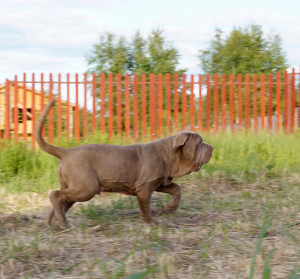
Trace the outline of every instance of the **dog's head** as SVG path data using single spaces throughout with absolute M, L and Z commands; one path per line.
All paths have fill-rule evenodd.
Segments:
M 212 157 L 213 148 L 211 145 L 204 143 L 202 137 L 198 133 L 183 131 L 173 136 L 173 153 L 178 160 L 175 168 L 173 171 L 172 177 L 180 177 L 190 173 L 199 171 L 202 165 L 206 164 Z

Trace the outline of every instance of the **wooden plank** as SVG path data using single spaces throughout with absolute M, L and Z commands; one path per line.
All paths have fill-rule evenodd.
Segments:
M 198 78 L 199 80 L 199 102 L 198 106 L 199 104 L 198 113 L 198 127 L 199 131 L 202 131 L 203 129 L 203 109 L 202 92 L 202 75 L 199 74 Z
M 75 116 L 75 136 L 76 140 L 80 140 L 80 119 L 79 102 L 79 82 L 78 75 L 76 72 L 75 77 L 75 87 L 76 99 Z
M 239 120 L 238 127 L 240 131 L 242 130 L 243 114 L 242 90 L 242 78 L 241 74 L 238 74 L 237 77 L 238 94 L 238 118 Z
M 160 74 L 158 76 L 158 134 L 159 138 L 161 138 L 163 134 L 163 98 L 163 76 L 164 75 Z
M 48 120 L 49 128 L 49 143 L 53 145 L 54 137 L 53 131 L 54 133 L 53 124 L 53 110 L 52 108 L 49 112 L 49 122 Z M 53 78 L 52 73 L 50 73 L 49 86 L 49 103 L 52 99 L 53 101 Z
M 57 134 L 60 138 L 61 135 L 62 129 L 62 110 L 61 93 L 61 75 L 59 72 L 58 79 L 58 97 L 57 114 Z
M 27 140 L 27 106 L 26 89 L 26 75 L 24 72 L 23 77 L 23 103 L 22 114 L 23 132 L 23 140 Z
M 270 73 L 269 78 L 269 97 L 268 114 L 268 126 L 270 133 L 272 130 L 272 122 L 273 106 L 273 77 Z
M 257 76 L 255 73 L 253 76 L 253 111 L 254 127 L 254 131 L 257 132 L 258 130 L 258 123 L 257 106 Z
M 174 125 L 175 131 L 177 134 L 178 130 L 178 109 L 179 111 L 178 103 L 178 74 L 174 74 Z
M 187 109 L 187 104 L 186 87 L 186 76 L 184 73 L 182 76 L 182 108 L 182 129 L 185 130 L 187 129 L 187 121 L 186 117 Z
M 263 74 L 261 74 L 261 129 L 264 130 L 265 130 L 265 117 L 266 113 L 265 96 L 265 90 L 266 86 L 265 79 L 265 75 Z
M 33 72 L 32 77 L 32 107 L 31 111 L 32 117 L 32 145 L 34 149 L 35 147 L 35 135 L 36 119 L 36 114 L 35 93 L 35 75 Z
M 214 96 L 214 101 L 213 99 L 214 107 L 214 132 L 217 133 L 219 128 L 218 125 L 218 108 L 219 104 L 218 87 L 218 74 L 214 74 L 214 90 L 213 88 Z
M 15 75 L 14 82 L 14 138 L 16 143 L 18 143 L 18 136 L 19 116 L 18 99 L 18 88 L 17 75 Z
M 230 101 L 230 124 L 231 132 L 234 132 L 235 113 L 234 106 L 234 76 L 232 73 L 229 78 L 230 80 Z
M 166 118 L 167 131 L 167 135 L 170 135 L 171 131 L 171 83 L 170 85 L 171 80 L 171 76 L 170 74 L 166 74 L 166 114 L 167 120 Z
M 101 89 L 100 94 L 101 104 L 100 117 L 101 133 L 104 134 L 105 134 L 106 130 L 105 112 L 105 75 L 106 74 L 102 73 L 100 75 L 100 87 Z
M 141 78 L 142 102 L 142 128 L 143 136 L 145 137 L 147 134 L 147 118 L 146 120 L 147 112 L 147 101 L 146 97 L 147 91 L 146 79 L 146 75 L 144 74 L 143 73 Z
M 206 76 L 206 85 L 207 89 L 206 102 L 206 130 L 209 131 L 210 129 L 210 76 L 208 73 Z
M 246 74 L 245 77 L 245 123 L 246 131 L 250 129 L 250 78 L 249 74 Z
M 125 129 L 126 137 L 127 141 L 129 141 L 130 135 L 130 89 L 129 91 L 130 85 L 130 78 L 129 74 L 126 74 L 125 77 Z
M 226 80 L 227 78 L 225 74 L 223 74 L 222 77 L 222 87 L 221 91 L 222 99 L 222 131 L 225 132 L 226 130 L 226 112 L 227 108 L 226 93 Z
M 8 79 L 6 79 L 5 86 L 5 98 L 6 102 L 5 109 L 5 116 L 6 114 L 5 121 L 5 138 L 6 140 L 10 140 L 10 88 L 10 84 Z
M 134 128 L 134 137 L 137 142 L 139 135 L 139 121 L 138 104 L 138 75 L 136 74 L 134 74 L 133 95 L 134 101 L 133 99 L 134 104 L 133 102 L 134 109 L 133 107 L 134 113 L 134 124 L 133 122 Z
M 68 139 L 70 136 L 70 75 L 71 74 L 67 73 L 67 114 L 66 121 L 67 135 Z
M 194 131 L 195 129 L 195 110 L 194 89 L 194 76 L 192 73 L 191 77 L 190 88 L 190 93 L 190 123 L 191 131 Z
M 277 121 L 277 131 L 279 132 L 281 129 L 281 83 L 280 74 L 281 73 L 277 72 L 276 77 L 276 103 Z
M 122 76 L 119 72 L 119 74 L 117 74 L 117 132 L 120 136 L 122 132 L 122 120 L 123 122 L 122 115 Z
M 92 134 L 94 134 L 96 129 L 96 112 L 97 114 L 96 105 L 96 90 L 97 86 L 96 81 L 97 83 L 96 79 L 96 75 L 97 74 L 93 73 L 92 78 L 92 92 L 93 104 L 92 121 Z
M 110 73 L 108 75 L 108 96 L 109 116 L 109 137 L 110 139 L 113 137 L 114 133 L 114 112 L 113 108 L 114 104 L 113 89 L 113 75 L 114 74 Z

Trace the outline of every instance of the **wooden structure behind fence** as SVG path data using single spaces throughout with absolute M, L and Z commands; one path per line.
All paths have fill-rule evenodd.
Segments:
M 300 100 L 299 79 L 300 75 L 293 70 L 291 74 L 287 72 L 270 75 L 200 75 L 182 76 L 166 74 L 133 76 L 117 74 L 83 75 L 76 74 L 70 77 L 70 73 L 63 77 L 59 73 L 55 78 L 52 73 L 47 78 L 42 74 L 38 77 L 34 74 L 28 79 L 25 73 L 21 79 L 16 76 L 14 80 L 7 80 L 0 88 L 0 137 L 17 141 L 21 139 L 26 140 L 27 130 L 26 119 L 28 111 L 24 105 L 20 112 L 20 98 L 23 104 L 28 104 L 28 94 L 20 95 L 17 89 L 20 84 L 34 94 L 38 91 L 42 93 L 40 98 L 30 98 L 32 121 L 32 129 L 34 130 L 38 115 L 48 100 L 57 99 L 56 109 L 49 114 L 46 135 L 52 144 L 54 137 L 65 135 L 76 139 L 85 138 L 90 134 L 96 132 L 107 133 L 111 137 L 118 135 L 137 138 L 150 135 L 152 139 L 158 138 L 183 130 L 217 132 L 245 130 L 251 130 L 255 132 L 262 130 L 291 133 L 300 126 L 300 113 L 299 106 Z M 22 135 L 16 128 L 19 117 L 23 117 Z M 33 144 L 35 144 L 34 133 L 31 138 Z M 74 115 L 69 112 L 74 110 Z

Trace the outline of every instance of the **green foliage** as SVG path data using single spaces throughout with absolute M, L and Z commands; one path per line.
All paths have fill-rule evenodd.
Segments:
M 272 135 L 266 133 L 254 134 L 246 134 L 241 132 L 233 134 L 229 133 L 221 134 L 202 134 L 204 141 L 214 146 L 214 152 L 211 161 L 202 167 L 202 170 L 195 175 L 201 176 L 205 173 L 212 175 L 217 172 L 222 174 L 225 178 L 231 180 L 237 175 L 244 177 L 247 180 L 251 180 L 262 175 L 269 178 L 281 176 L 290 171 L 298 171 L 300 167 L 300 146 L 298 143 L 300 139 L 300 134 L 298 133 L 291 135 L 280 134 Z M 0 186 L 7 186 L 10 191 L 22 192 L 27 191 L 43 192 L 47 190 L 60 187 L 57 177 L 57 169 L 58 163 L 56 158 L 42 151 L 35 151 L 29 146 L 23 143 L 17 144 L 3 141 L 1 146 L 0 159 Z M 107 143 L 124 145 L 129 143 L 124 138 L 117 137 L 110 139 L 107 134 L 102 135 L 98 133 L 84 141 L 79 142 L 71 139 L 59 138 L 55 140 L 55 145 L 69 148 L 86 143 Z M 133 144 L 133 139 L 129 142 Z M 115 207 L 120 206 L 116 204 Z
M 267 133 L 251 134 L 242 133 L 233 133 L 210 135 L 203 135 L 204 141 L 214 146 L 214 151 L 212 159 L 208 164 L 203 167 L 210 173 L 217 171 L 222 172 L 228 179 L 232 179 L 232 176 L 238 174 L 242 175 L 245 179 L 251 179 L 263 174 L 267 177 L 276 177 L 283 174 L 283 171 L 297 171 L 300 166 L 300 161 L 299 157 L 300 151 L 300 145 L 298 144 L 300 137 L 299 132 L 293 135 L 277 134 L 273 136 Z
M 135 73 L 140 74 L 176 73 L 180 74 L 184 73 L 187 69 L 176 69 L 179 63 L 179 51 L 169 42 L 167 42 L 163 35 L 163 31 L 159 29 L 153 29 L 147 39 L 142 37 L 139 31 L 136 32 L 131 41 L 129 41 L 124 37 L 118 37 L 110 32 L 100 36 L 100 42 L 94 45 L 91 53 L 87 57 L 87 61 L 89 66 L 88 73 L 98 73 L 96 74 L 104 73 L 123 74 L 127 73 L 131 74 Z
M 227 37 L 223 38 L 223 33 L 220 29 L 216 29 L 214 37 L 209 43 L 209 47 L 204 50 L 200 50 L 199 58 L 201 63 L 201 66 L 205 73 L 212 74 L 270 74 L 280 71 L 284 71 L 287 67 L 286 58 L 282 49 L 282 42 L 280 36 L 275 33 L 271 33 L 266 37 L 263 33 L 261 25 L 251 24 L 245 28 L 239 27 L 235 27 Z

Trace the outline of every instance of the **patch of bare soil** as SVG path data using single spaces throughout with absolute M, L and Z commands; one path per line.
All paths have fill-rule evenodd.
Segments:
M 164 205 L 170 198 L 162 194 L 155 194 L 151 200 L 155 218 L 160 222 L 158 226 L 150 226 L 142 223 L 139 214 L 138 203 L 134 197 L 103 194 L 89 202 L 75 205 L 67 215 L 72 227 L 64 231 L 52 231 L 46 222 L 51 207 L 47 195 L 40 195 L 32 193 L 17 195 L 2 192 L 0 207 L 0 278 L 129 278 L 134 274 L 142 278 L 248 278 L 253 260 L 254 278 L 262 278 L 263 271 L 269 266 L 272 278 L 288 278 L 293 274 L 298 274 L 300 266 L 300 253 L 299 249 L 300 235 L 300 219 L 298 182 L 294 179 L 272 181 L 263 179 L 249 183 L 237 180 L 228 181 L 217 178 L 200 180 L 193 176 L 191 180 L 182 180 L 183 190 L 183 198 L 180 208 L 173 214 L 162 214 Z M 268 228 L 255 258 L 254 254 L 264 226 Z

